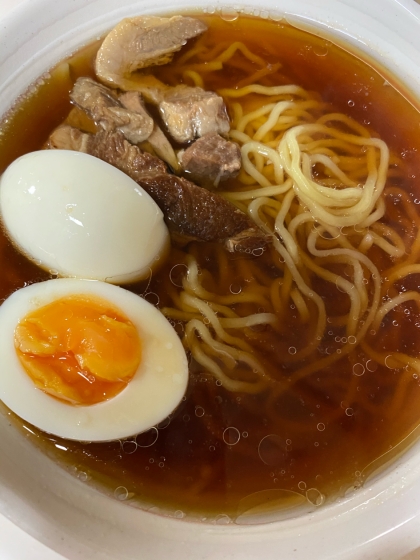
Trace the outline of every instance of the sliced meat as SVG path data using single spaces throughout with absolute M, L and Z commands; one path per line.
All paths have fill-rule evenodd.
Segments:
M 71 149 L 86 152 L 107 162 L 126 173 L 148 192 L 164 213 L 166 222 L 171 231 L 186 238 L 204 241 L 223 242 L 230 251 L 250 251 L 262 248 L 267 244 L 267 238 L 248 216 L 220 196 L 193 184 L 185 179 L 166 173 L 163 161 L 160 168 L 158 158 L 142 152 L 138 147 L 130 144 L 120 132 L 101 131 L 95 135 L 87 134 L 67 126 L 62 126 L 52 133 L 47 147 L 62 149 Z
M 200 185 L 209 188 L 218 186 L 219 182 L 234 177 L 239 173 L 241 166 L 241 155 L 239 146 L 235 143 L 227 140 L 215 133 L 209 133 L 198 139 L 184 151 L 178 154 L 182 169 L 188 173 L 191 180 Z
M 158 125 L 154 123 L 152 132 L 142 146 L 147 151 L 152 151 L 159 157 L 165 161 L 175 171 L 179 171 L 179 164 L 175 153 L 170 143 Z M 130 91 L 119 96 L 119 100 L 122 106 L 135 113 L 144 113 L 148 114 L 146 109 L 138 92 Z
M 72 102 L 105 130 L 109 131 L 118 130 L 122 132 L 127 140 L 134 144 L 139 144 L 147 141 L 149 145 L 149 150 L 165 161 L 175 170 L 179 170 L 179 164 L 174 151 L 170 143 L 148 112 L 139 93 L 133 91 L 127 92 L 117 97 L 114 91 L 89 78 L 79 78 L 76 82 L 70 95 Z
M 96 156 L 121 169 L 135 180 L 145 174 L 149 175 L 166 173 L 167 169 L 165 163 L 158 158 L 146 152 L 142 152 L 138 147 L 129 143 L 120 132 L 112 132 L 102 131 L 95 135 L 84 133 L 77 129 L 65 125 L 56 129 L 50 136 L 46 147 L 52 149 L 65 149 L 87 153 Z
M 70 94 L 71 101 L 77 106 L 86 112 L 97 122 L 104 120 L 110 119 L 109 112 L 109 108 L 121 107 L 117 100 L 113 91 L 88 77 L 79 77 L 76 81 Z
M 135 70 L 153 65 L 162 65 L 171 61 L 174 53 L 178 51 L 190 39 L 197 36 L 206 31 L 207 27 L 203 22 L 190 17 L 176 16 L 169 18 L 140 16 L 122 20 L 105 38 L 97 54 L 95 65 L 96 76 L 106 84 L 124 89 L 124 83 Z
M 154 153 L 171 167 L 173 171 L 178 172 L 180 171 L 180 166 L 176 155 L 171 145 L 163 132 L 157 124 L 155 123 L 152 133 L 146 142 L 143 142 L 141 146 L 148 152 L 150 147 L 153 154 Z
M 202 241 L 223 242 L 229 251 L 250 251 L 264 247 L 267 243 L 267 239 L 255 224 L 240 210 L 219 195 L 197 186 L 183 178 L 168 174 L 148 176 L 141 177 L 138 182 L 152 197 L 164 213 L 166 222 L 170 230 L 188 238 Z
M 217 133 L 225 136 L 230 131 L 229 117 L 223 99 L 214 92 L 204 90 L 198 87 L 190 87 L 181 85 L 168 89 L 164 94 L 164 98 L 159 104 L 160 113 L 169 133 L 177 142 L 182 143 L 190 142 L 209 133 Z
M 47 149 L 56 149 L 77 151 L 85 153 L 89 153 L 89 146 L 91 139 L 94 135 L 82 132 L 82 131 L 69 125 L 62 125 L 53 131 L 49 137 L 47 142 L 44 147 Z
M 119 101 L 115 98 L 113 91 L 89 78 L 82 77 L 77 80 L 70 95 L 70 98 L 74 104 L 83 110 L 98 124 L 107 131 L 120 130 L 129 141 L 136 144 L 146 140 L 151 135 L 154 126 L 154 122 L 152 118 L 145 109 L 138 111 L 133 111 L 123 107 Z
M 119 87 L 125 91 L 136 91 L 140 93 L 146 102 L 156 105 L 158 105 L 164 98 L 165 93 L 171 88 L 151 74 L 143 74 L 139 73 L 132 76 L 129 82 L 128 80 L 124 83 L 124 87 Z

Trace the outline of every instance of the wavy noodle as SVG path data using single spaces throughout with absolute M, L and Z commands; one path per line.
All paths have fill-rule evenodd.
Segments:
M 395 351 L 384 354 L 373 349 L 370 339 L 381 334 L 388 317 L 402 306 L 416 306 L 420 314 L 420 293 L 412 290 L 399 292 L 401 284 L 412 275 L 420 273 L 420 219 L 408 195 L 398 187 L 399 159 L 390 152 L 384 141 L 374 136 L 368 129 L 344 114 L 328 111 L 327 105 L 314 94 L 295 84 L 277 85 L 267 79 L 277 71 L 239 42 L 202 49 L 198 40 L 196 47 L 180 58 L 181 69 L 185 78 L 199 85 L 222 65 L 243 70 L 248 63 L 248 77 L 238 81 L 238 87 L 218 91 L 226 100 L 232 119 L 230 138 L 240 145 L 243 166 L 237 180 L 222 195 L 248 214 L 273 241 L 260 265 L 257 259 L 229 259 L 219 247 L 216 260 L 220 265 L 211 271 L 201 270 L 200 254 L 188 256 L 182 294 L 171 299 L 175 307 L 165 307 L 164 312 L 168 317 L 186 322 L 184 343 L 198 364 L 213 375 L 227 390 L 251 393 L 269 391 L 268 408 L 273 412 L 278 399 L 296 383 L 318 371 L 328 372 L 334 364 L 344 359 L 356 365 L 355 348 L 365 353 L 367 361 L 420 371 L 420 358 Z M 268 360 L 257 359 L 260 340 L 256 327 L 263 327 L 281 349 L 276 355 L 281 361 L 271 365 Z M 237 293 L 219 293 L 217 286 L 227 284 L 228 270 L 238 277 L 248 279 Z M 340 295 L 340 309 L 330 309 L 327 295 L 332 291 Z M 357 387 L 353 377 L 350 385 L 342 388 L 351 403 Z M 303 333 L 292 345 L 290 321 Z M 396 410 L 406 389 L 401 388 L 393 405 Z M 329 341 L 331 328 L 336 335 L 332 345 Z M 387 213 L 392 221 L 382 221 Z M 280 371 L 287 367 L 286 379 Z M 390 202 L 398 200 L 396 209 Z M 390 223 L 402 224 L 398 229 Z

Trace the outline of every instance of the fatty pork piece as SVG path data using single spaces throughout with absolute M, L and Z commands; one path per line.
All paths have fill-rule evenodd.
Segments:
M 239 146 L 236 143 L 226 140 L 216 133 L 209 133 L 198 139 L 184 151 L 179 152 L 178 156 L 182 169 L 189 174 L 189 178 L 196 183 L 207 188 L 213 188 L 218 186 L 219 182 L 235 177 L 239 173 L 241 166 L 241 154 Z
M 164 162 L 155 156 L 141 150 L 127 141 L 122 133 L 118 131 L 112 132 L 104 130 L 95 135 L 81 132 L 79 129 L 64 124 L 53 131 L 48 140 L 46 147 L 50 149 L 61 149 L 77 151 L 87 153 L 95 156 L 121 169 L 128 175 L 136 181 L 143 175 L 150 175 L 166 173 L 167 168 Z M 120 161 L 121 165 L 116 164 Z
M 217 133 L 225 136 L 230 131 L 230 123 L 225 104 L 222 97 L 211 91 L 206 91 L 199 87 L 191 87 L 183 85 L 172 87 L 168 86 L 153 76 L 147 75 L 138 77 L 135 86 L 135 90 L 141 93 L 146 101 L 158 107 L 162 119 L 170 136 L 180 144 L 190 142 L 209 133 Z
M 217 133 L 225 136 L 230 130 L 229 118 L 223 99 L 215 93 L 198 87 L 192 87 L 181 85 L 166 90 L 162 95 L 163 99 L 158 104 L 160 113 L 170 135 L 179 143 L 186 143 L 210 133 Z
M 134 89 L 130 85 L 130 75 L 136 70 L 153 65 L 162 65 L 171 61 L 175 52 L 179 51 L 188 40 L 201 34 L 208 29 L 203 22 L 190 17 L 176 16 L 169 18 L 140 16 L 122 20 L 105 38 L 97 54 L 95 65 L 95 71 L 98 78 L 103 82 L 115 88 L 127 89 Z
M 158 109 L 169 133 L 177 142 L 182 143 L 190 142 L 199 137 L 212 132 L 227 135 L 230 129 L 230 123 L 225 104 L 222 97 L 211 91 L 206 91 L 199 87 L 193 87 L 182 85 L 172 87 L 165 84 L 154 76 L 139 74 L 134 82 L 128 87 L 120 88 L 127 91 L 137 91 L 149 103 L 155 105 Z
M 135 144 L 142 142 L 150 137 L 153 131 L 154 126 L 154 122 L 141 103 L 138 104 L 137 111 L 130 110 L 130 108 L 124 107 L 116 97 L 113 91 L 89 78 L 84 77 L 78 78 L 70 94 L 70 98 L 73 103 L 88 114 L 88 116 L 104 129 L 108 131 L 118 130 L 122 132 L 127 140 Z
M 156 155 L 165 161 L 175 170 L 179 169 L 178 161 L 172 146 L 161 130 L 146 110 L 139 92 L 127 92 L 117 97 L 114 91 L 89 78 L 83 77 L 77 80 L 70 94 L 71 101 L 104 129 L 108 131 L 118 130 L 122 132 L 127 140 L 134 144 L 147 142 L 150 151 L 154 151 Z
M 174 171 L 179 171 L 179 165 L 177 157 L 170 143 L 156 122 L 154 122 L 152 131 L 148 138 L 141 145 L 148 151 L 152 151 L 160 158 L 170 165 Z M 140 113 L 146 110 L 143 104 L 140 94 L 138 92 L 130 91 L 119 96 L 119 100 L 123 107 L 135 113 Z
M 64 125 L 55 130 L 49 138 L 48 147 L 52 149 L 68 149 L 85 152 L 101 159 L 120 169 L 127 174 L 145 189 L 163 211 L 168 228 L 174 233 L 184 239 L 217 242 L 222 242 L 229 251 L 250 252 L 264 247 L 267 243 L 267 238 L 248 216 L 220 196 L 193 184 L 185 179 L 167 173 L 163 162 L 150 154 L 144 153 L 136 146 L 129 143 L 119 131 L 112 132 L 102 131 L 95 135 L 84 133 L 77 129 Z

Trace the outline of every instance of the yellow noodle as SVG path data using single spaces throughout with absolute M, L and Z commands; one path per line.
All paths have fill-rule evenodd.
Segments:
M 253 62 L 262 66 L 266 66 L 265 60 L 251 52 L 242 42 L 235 42 L 230 45 L 225 51 L 216 58 L 217 61 L 225 62 L 231 58 L 235 53 L 238 49 L 247 59 Z
M 271 108 L 270 113 L 268 117 L 265 121 L 258 129 L 255 134 L 253 138 L 256 141 L 261 141 L 264 137 L 268 130 L 272 129 L 278 121 L 282 113 L 289 108 L 293 107 L 293 102 L 289 101 L 283 101 L 277 103 Z M 240 123 L 238 127 L 240 129 L 241 125 Z M 266 108 L 271 106 L 269 104 Z
M 220 61 L 215 60 L 215 61 L 201 63 L 191 64 L 188 66 L 188 70 L 196 72 L 200 72 L 204 73 L 209 72 L 220 70 L 223 68 L 223 63 Z
M 266 305 L 267 301 L 263 296 L 255 292 L 249 293 L 242 291 L 238 294 L 233 294 L 229 296 L 220 296 L 212 293 L 204 289 L 198 280 L 198 271 L 197 262 L 191 259 L 189 262 L 187 279 L 184 279 L 184 288 L 187 292 L 190 291 L 201 299 L 208 301 L 216 301 L 220 304 L 233 305 L 237 303 L 254 302 L 264 306 Z
M 387 273 L 383 282 L 382 289 L 385 294 L 391 285 L 400 280 L 401 280 L 407 276 L 413 274 L 420 274 L 420 264 L 408 264 L 404 266 L 396 267 L 391 273 Z
M 393 298 L 388 301 L 379 308 L 376 314 L 372 327 L 375 330 L 379 330 L 382 321 L 387 313 L 388 313 L 392 310 L 397 306 L 409 301 L 415 301 L 419 306 L 420 302 L 420 292 L 409 291 L 408 292 L 404 292 Z
M 362 141 L 375 143 L 381 151 L 382 156 L 378 173 L 373 168 L 363 188 L 350 188 L 334 190 L 323 187 L 303 175 L 300 166 L 300 152 L 297 138 L 302 130 L 327 133 L 333 135 L 338 133 L 317 125 L 309 125 L 296 127 L 286 132 L 279 146 L 279 151 L 285 170 L 294 180 L 294 187 L 298 196 L 320 222 L 332 225 L 355 225 L 362 222 L 373 211 L 376 202 L 382 192 L 385 183 L 388 158 L 388 150 L 384 142 L 374 139 L 366 140 L 356 137 L 352 138 L 355 143 Z
M 420 374 L 420 359 L 412 357 L 400 352 L 378 352 L 365 342 L 363 341 L 361 345 L 363 349 L 372 359 L 390 369 L 400 369 L 408 367 L 418 375 Z M 407 388 L 408 382 L 413 379 L 412 374 L 408 371 L 403 371 L 395 392 L 391 406 L 389 408 L 388 413 L 390 417 L 394 418 L 398 410 L 402 405 Z
M 295 192 L 291 189 L 285 196 L 282 204 L 277 216 L 275 224 L 275 230 L 281 239 L 289 253 L 294 262 L 298 264 L 300 260 L 299 255 L 298 247 L 296 242 L 292 235 L 288 231 L 284 224 L 285 218 L 290 209 L 293 200 L 295 196 Z
M 232 201 L 249 200 L 262 197 L 272 197 L 276 198 L 279 195 L 283 194 L 288 191 L 292 188 L 292 182 L 289 180 L 281 185 L 277 185 L 253 189 L 247 191 L 227 192 L 220 192 L 224 197 Z
M 221 89 L 217 92 L 223 97 L 238 98 L 254 93 L 270 96 L 285 95 L 299 95 L 304 98 L 308 98 L 308 93 L 303 88 L 294 85 L 278 86 L 264 86 L 256 84 L 253 84 L 239 89 Z
M 278 153 L 274 150 L 265 146 L 259 142 L 249 141 L 241 148 L 241 152 L 243 164 L 243 168 L 248 174 L 254 178 L 256 182 L 262 187 L 269 187 L 271 184 L 269 180 L 259 171 L 258 171 L 250 160 L 249 155 L 250 153 L 254 154 L 257 153 L 261 156 L 263 156 L 268 159 L 271 163 L 275 165 L 275 179 L 278 184 L 283 184 L 284 178 L 283 170 Z
M 299 290 L 295 289 L 291 291 L 291 297 L 295 305 L 299 312 L 301 319 L 302 323 L 307 323 L 310 318 L 309 310 L 306 303 L 301 294 Z
M 247 352 L 252 352 L 252 348 L 243 339 L 230 335 L 223 329 L 217 316 L 210 306 L 198 298 L 190 296 L 185 292 L 181 294 L 181 299 L 190 306 L 196 308 L 209 322 L 216 333 L 217 337 L 228 344 L 239 348 Z
M 327 106 L 307 91 L 295 85 L 265 86 L 246 79 L 234 89 L 223 89 L 218 92 L 227 99 L 232 120 L 230 138 L 240 144 L 243 166 L 232 191 L 222 192 L 223 196 L 245 211 L 273 241 L 269 250 L 274 262 L 270 273 L 243 258 L 231 263 L 219 252 L 217 259 L 225 271 L 232 267 L 238 277 L 248 278 L 240 293 L 219 296 L 216 287 L 227 283 L 227 272 L 219 272 L 199 278 L 196 260 L 190 260 L 181 296 L 172 300 L 179 312 L 164 310 L 172 318 L 184 317 L 188 324 L 184 341 L 196 360 L 230 390 L 265 390 L 268 381 L 250 383 L 242 369 L 230 369 L 239 352 L 252 356 L 252 346 L 239 335 L 254 324 L 272 324 L 271 329 L 286 329 L 274 317 L 287 318 L 291 302 L 297 311 L 293 318 L 307 325 L 308 339 L 301 342 L 306 346 L 284 360 L 298 365 L 286 384 L 280 379 L 270 389 L 274 400 L 297 381 L 348 356 L 358 344 L 362 344 L 368 329 L 378 330 L 385 315 L 398 305 L 411 301 L 420 307 L 420 295 L 416 292 L 396 293 L 396 283 L 420 270 L 416 261 L 420 255 L 420 219 L 408 196 L 398 188 L 387 185 L 390 177 L 398 177 L 398 162 L 398 158 L 390 155 L 386 144 L 353 119 L 341 113 L 321 114 Z M 195 82 L 193 70 L 209 60 L 242 68 L 244 58 L 259 65 L 251 78 L 257 80 L 269 73 L 266 63 L 258 57 L 258 61 L 239 44 L 218 46 L 211 50 L 197 49 L 195 58 L 188 58 L 185 77 Z M 320 282 L 332 285 L 343 293 L 343 304 L 329 320 L 330 325 L 346 329 L 343 345 L 331 355 L 319 357 L 317 350 L 326 332 L 327 320 L 324 300 L 314 289 Z M 420 368 L 420 359 L 396 352 L 381 356 L 366 347 L 374 360 L 400 367 Z M 375 252 L 388 261 L 393 258 L 397 263 L 383 273 L 382 294 L 390 290 L 391 300 L 381 305 L 381 278 L 378 269 L 368 257 Z M 386 214 L 385 197 L 397 197 L 401 203 L 394 212 L 402 229 L 396 229 L 379 221 Z M 352 377 L 346 394 L 351 401 L 356 390 L 356 382 Z M 400 403 L 405 388 L 393 404 Z M 265 311 L 256 313 L 258 304 Z M 259 365 L 258 376 L 265 374 Z M 313 360 L 302 361 L 313 355 Z
M 370 234 L 372 237 L 373 243 L 375 244 L 392 257 L 397 258 L 401 257 L 405 254 L 406 250 L 404 243 L 400 236 L 392 228 L 380 223 L 376 222 L 371 226 L 372 230 Z M 386 236 L 391 239 L 392 243 L 387 241 Z
M 183 73 L 183 78 L 187 83 L 189 78 L 194 86 L 204 88 L 204 83 L 202 77 L 196 72 L 198 71 L 190 70 L 185 70 Z
M 200 40 L 198 40 L 195 46 L 189 49 L 180 57 L 178 62 L 182 65 L 186 63 L 187 61 L 192 59 L 199 54 L 202 58 L 205 53 L 205 51 L 203 45 L 202 45 Z
M 371 138 L 368 130 L 359 123 L 346 115 L 342 113 L 330 113 L 320 117 L 318 121 L 321 124 L 325 124 L 332 121 L 343 122 L 349 129 L 354 131 L 358 135 L 367 138 Z
M 169 319 L 174 319 L 184 321 L 188 321 L 192 319 L 200 318 L 201 315 L 198 313 L 184 311 L 174 308 L 163 307 L 159 310 Z
M 239 318 L 239 315 L 233 311 L 229 306 L 217 304 L 213 302 L 208 302 L 208 304 L 213 311 L 217 314 L 222 316 L 223 317 L 230 318 L 234 319 Z
M 188 345 L 196 361 L 215 376 L 226 389 L 234 392 L 259 393 L 265 387 L 266 383 L 260 378 L 255 383 L 233 379 L 226 375 L 218 365 L 204 352 L 192 333 L 197 330 L 203 340 L 208 339 L 210 345 L 217 347 L 217 342 L 213 340 L 211 336 L 206 337 L 206 327 L 199 320 L 195 323 L 192 321 L 186 325 L 186 338 L 189 343 Z
M 281 317 L 284 311 L 284 304 L 283 300 L 280 295 L 281 291 L 281 287 L 283 283 L 283 278 L 279 277 L 272 282 L 270 292 L 271 301 L 274 309 L 277 315 Z
M 315 272 L 321 278 L 331 283 L 348 295 L 352 309 L 347 317 L 347 335 L 355 335 L 362 312 L 362 308 L 360 295 L 355 288 L 354 284 L 341 276 L 332 272 L 325 268 L 318 266 L 306 256 L 303 258 L 306 266 Z
M 243 116 L 239 122 L 238 122 L 236 127 L 237 131 L 242 132 L 245 130 L 246 126 L 250 124 L 251 122 L 256 120 L 260 117 L 272 112 L 272 110 L 276 107 L 276 103 L 272 103 L 263 106 Z M 291 105 L 291 102 L 287 102 L 287 106 Z
M 247 327 L 251 327 L 257 325 L 275 323 L 277 320 L 275 314 L 269 313 L 258 313 L 260 314 L 255 314 L 244 317 L 232 318 L 224 319 L 220 319 L 220 324 L 225 328 L 231 328 L 238 329 Z
M 250 76 L 242 80 L 237 83 L 237 87 L 240 88 L 259 81 L 262 78 L 268 75 L 272 74 L 276 72 L 280 69 L 281 65 L 279 62 L 275 64 L 269 65 L 255 72 Z
M 311 166 L 312 166 L 318 163 L 322 164 L 325 167 L 344 185 L 350 187 L 357 187 L 357 183 L 349 178 L 329 157 L 323 154 L 319 154 L 313 155 L 308 158 Z

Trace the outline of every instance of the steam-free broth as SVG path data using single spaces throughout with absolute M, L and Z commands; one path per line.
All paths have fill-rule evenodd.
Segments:
M 255 394 L 229 391 L 198 363 L 191 359 L 189 388 L 183 402 L 168 420 L 144 434 L 128 440 L 97 444 L 84 444 L 53 438 L 15 420 L 41 449 L 80 478 L 123 500 L 151 508 L 159 508 L 176 516 L 195 515 L 210 519 L 223 514 L 232 518 L 253 507 L 275 501 L 277 507 L 291 503 L 315 508 L 361 485 L 369 475 L 394 455 L 414 440 L 420 419 L 420 381 L 414 369 L 381 364 L 358 343 L 352 351 L 330 365 L 290 383 L 291 376 L 298 367 L 290 358 L 310 341 L 313 327 L 311 322 L 303 324 L 292 301 L 279 310 L 274 304 L 263 310 L 278 314 L 282 333 L 267 325 L 248 328 L 245 337 L 265 369 L 282 390 L 270 399 L 271 389 Z M 324 103 L 324 113 L 338 111 L 350 116 L 385 140 L 393 154 L 389 176 L 408 194 L 412 214 L 417 216 L 420 136 L 420 114 L 381 72 L 329 41 L 283 23 L 241 16 L 229 22 L 218 16 L 201 16 L 210 26 L 202 40 L 209 50 L 218 45 L 242 41 L 251 52 L 266 60 L 272 70 L 256 79 L 265 86 L 296 84 L 315 93 Z M 161 308 L 170 308 L 180 291 L 189 255 L 197 260 L 207 289 L 224 297 L 278 278 L 279 258 L 267 249 L 262 256 L 227 253 L 220 245 L 194 242 L 182 248 L 174 246 L 165 265 L 150 281 L 128 287 Z M 0 170 L 20 155 L 42 147 L 52 129 L 65 119 L 71 108 L 68 93 L 78 76 L 93 76 L 92 60 L 100 43 L 92 44 L 42 78 L 33 93 L 20 100 L 2 125 L 0 140 Z M 416 356 L 420 347 L 420 311 L 414 303 L 398 306 L 387 315 L 379 333 L 369 330 L 365 338 L 376 352 L 401 352 Z M 299 363 L 299 368 L 340 350 L 347 341 L 344 327 L 332 318 L 348 312 L 348 299 L 339 288 L 317 277 L 313 285 L 327 308 L 327 327 L 316 352 Z M 0 298 L 4 298 L 22 285 L 51 277 L 21 256 L 2 234 L 0 238 Z M 200 70 L 206 89 L 217 91 L 246 83 L 249 65 L 241 64 L 239 54 L 237 66 L 216 71 Z M 408 232 L 401 199 L 388 196 L 384 222 L 403 235 L 419 235 L 415 227 Z M 195 45 L 193 40 L 176 56 L 172 64 L 147 70 L 171 86 L 187 80 L 178 61 Z M 394 261 L 373 246 L 368 255 L 381 272 L 391 267 Z M 399 291 L 419 290 L 419 274 L 412 274 L 398 283 Z M 252 301 L 234 305 L 240 315 L 262 312 L 261 305 Z M 180 337 L 184 334 L 184 321 L 171 318 Z M 232 179 L 222 190 L 238 190 L 240 181 Z M 230 115 L 235 99 L 226 99 Z M 345 272 L 345 266 L 337 263 L 336 269 Z

